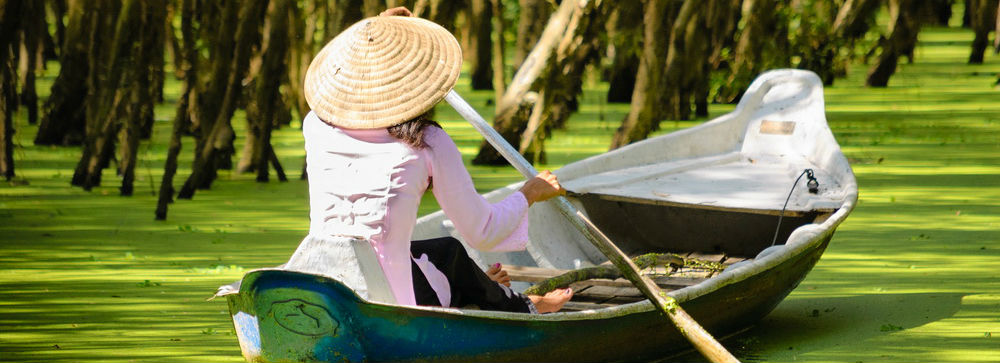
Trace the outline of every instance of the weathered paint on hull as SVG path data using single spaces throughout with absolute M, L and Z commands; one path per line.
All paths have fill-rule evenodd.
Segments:
M 247 274 L 239 294 L 228 296 L 230 308 L 245 357 L 252 362 L 428 361 L 487 361 L 504 362 L 527 361 L 572 361 L 585 362 L 640 361 L 663 357 L 690 347 L 665 317 L 645 303 L 638 303 L 637 308 L 613 317 L 589 318 L 586 312 L 559 314 L 562 319 L 535 319 L 517 314 L 488 317 L 464 314 L 456 310 L 410 308 L 367 303 L 338 282 L 322 277 L 286 271 L 261 271 Z M 714 334 L 723 335 L 749 326 L 767 314 L 794 289 L 817 262 L 829 241 L 832 232 L 810 248 L 769 270 L 681 303 L 693 317 Z

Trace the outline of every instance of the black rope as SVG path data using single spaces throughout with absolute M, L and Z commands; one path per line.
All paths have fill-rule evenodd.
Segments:
M 774 236 L 772 240 L 771 246 L 774 246 L 778 237 L 783 216 L 786 210 L 787 205 L 794 190 L 798 183 L 804 175 L 808 177 L 807 186 L 810 194 L 817 194 L 818 192 L 819 183 L 815 177 L 813 170 L 807 168 L 797 177 L 790 190 L 779 216 Z

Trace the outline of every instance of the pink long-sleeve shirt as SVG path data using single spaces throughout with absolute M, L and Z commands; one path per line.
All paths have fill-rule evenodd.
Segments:
M 309 113 L 303 122 L 310 196 L 310 234 L 318 236 L 347 236 L 364 238 L 372 244 L 397 303 L 415 305 L 412 279 L 410 245 L 421 197 L 431 183 L 434 196 L 465 242 L 477 249 L 487 251 L 515 251 L 524 249 L 528 241 L 527 201 L 522 193 L 516 192 L 499 202 L 492 205 L 477 193 L 456 145 L 441 128 L 429 127 L 424 131 L 427 148 L 415 149 L 390 135 L 386 129 L 357 130 L 340 128 L 324 123 L 313 113 Z M 434 276 L 428 277 L 434 286 Z

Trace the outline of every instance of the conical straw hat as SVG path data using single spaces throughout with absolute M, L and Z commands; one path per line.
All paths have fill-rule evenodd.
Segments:
M 305 76 L 305 97 L 310 107 L 323 121 L 336 126 L 355 129 L 369 129 L 389 127 L 412 119 L 426 112 L 442 99 L 454 86 L 459 76 L 462 62 L 461 48 L 454 36 L 441 26 L 421 18 L 397 16 L 379 16 L 362 20 L 345 30 L 324 47 L 313 60 Z

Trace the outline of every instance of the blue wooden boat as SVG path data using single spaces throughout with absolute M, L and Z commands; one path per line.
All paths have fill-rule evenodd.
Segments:
M 571 198 L 626 254 L 673 253 L 700 264 L 651 268 L 647 272 L 678 301 L 691 316 L 717 337 L 744 330 L 766 315 L 793 290 L 819 260 L 837 228 L 856 205 L 857 187 L 854 175 L 826 123 L 821 82 L 813 73 L 799 70 L 778 70 L 763 74 L 751 85 L 735 111 L 691 128 L 641 142 L 568 165 L 556 172 L 571 194 Z M 447 308 L 404 306 L 362 298 L 335 278 L 275 268 L 249 271 L 238 288 L 226 295 L 243 355 L 250 362 L 430 361 L 479 362 L 573 361 L 578 362 L 641 361 L 661 358 L 691 348 L 670 322 L 624 280 L 594 280 L 575 283 L 576 295 L 563 312 L 539 315 Z M 571 269 L 602 264 L 607 260 L 554 211 L 554 207 L 541 202 L 531 208 L 531 243 L 526 251 L 511 253 L 469 253 L 484 265 L 500 261 L 508 267 L 518 288 Z M 440 211 L 419 219 L 414 239 L 458 234 Z M 519 188 L 516 184 L 485 194 L 489 200 L 497 200 Z

